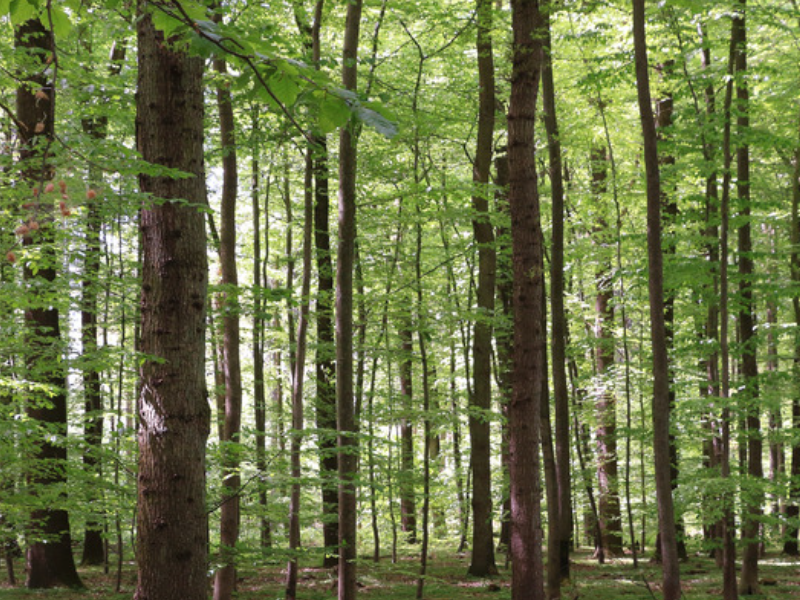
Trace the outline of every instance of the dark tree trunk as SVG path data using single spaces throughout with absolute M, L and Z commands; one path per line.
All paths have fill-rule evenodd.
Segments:
M 491 0 L 476 0 L 477 26 L 477 56 L 479 79 L 479 108 L 476 150 L 473 166 L 473 185 L 472 206 L 474 213 L 472 224 L 478 255 L 478 271 L 476 297 L 478 315 L 474 325 L 473 348 L 473 393 L 469 421 L 471 444 L 473 531 L 473 545 L 469 574 L 483 577 L 497 574 L 494 552 L 491 481 L 491 422 L 488 416 L 491 411 L 491 365 L 496 263 L 493 226 L 489 218 L 489 178 L 491 165 L 494 128 L 495 98 L 494 65 L 491 33 L 493 8 Z
M 286 588 L 286 600 L 295 600 L 297 596 L 297 584 L 299 564 L 298 556 L 301 548 L 300 525 L 301 491 L 302 481 L 301 448 L 304 425 L 304 407 L 303 396 L 309 308 L 312 258 L 313 194 L 312 186 L 313 180 L 313 148 L 309 147 L 306 152 L 304 203 L 303 270 L 301 289 L 301 305 L 297 328 L 296 364 L 293 376 L 292 399 L 292 425 L 290 449 L 291 474 L 292 480 L 289 510 L 289 540 L 290 558 L 287 565 Z
M 798 531 L 797 520 L 800 515 L 800 442 L 794 441 L 791 447 L 790 483 L 789 498 L 786 505 L 786 517 L 789 524 L 784 545 L 783 552 L 790 556 L 800 556 L 800 548 L 798 544 Z M 800 118 L 798 118 L 798 145 L 794 153 L 794 167 L 792 191 L 791 224 L 791 242 L 790 267 L 791 279 L 793 283 L 800 284 Z M 792 399 L 792 427 L 796 430 L 800 429 L 800 373 L 800 335 L 796 333 L 795 337 L 793 361 L 793 372 L 796 383 Z M 794 294 L 792 302 L 795 324 L 800 331 L 800 295 Z
M 647 241 L 649 265 L 648 272 L 648 282 L 653 360 L 653 397 L 652 404 L 653 426 L 653 446 L 662 559 L 663 590 L 664 600 L 678 600 L 681 594 L 671 477 L 672 473 L 670 455 L 670 421 L 669 368 L 664 310 L 663 264 L 661 220 L 661 191 L 656 132 L 650 93 L 645 26 L 645 0 L 633 0 L 633 31 L 638 100 L 644 147 L 647 195 Z
M 551 190 L 551 220 L 552 224 L 550 254 L 550 304 L 552 327 L 551 356 L 555 420 L 554 428 L 558 494 L 558 523 L 550 526 L 557 526 L 558 554 L 548 553 L 548 598 L 559 598 L 561 582 L 568 581 L 570 576 L 569 558 L 572 534 L 571 475 L 570 463 L 569 402 L 566 366 L 566 339 L 567 323 L 564 305 L 565 286 L 564 277 L 564 220 L 565 204 L 560 137 L 555 106 L 555 93 L 552 60 L 552 40 L 550 26 L 550 13 L 555 9 L 552 1 L 547 3 L 544 13 L 546 29 L 545 33 L 544 66 L 542 73 L 542 96 L 544 111 L 544 122 L 547 133 Z
M 417 543 L 416 530 L 417 529 L 415 487 L 414 449 L 413 402 L 412 363 L 413 344 L 411 315 L 407 313 L 411 308 L 406 304 L 402 310 L 406 313 L 401 317 L 402 325 L 399 332 L 400 350 L 399 379 L 402 411 L 400 418 L 400 471 L 398 475 L 398 488 L 400 499 L 401 521 L 401 529 L 406 535 L 407 542 L 411 544 Z
M 154 29 L 150 15 L 140 11 L 138 22 L 139 71 L 137 113 L 138 146 L 144 160 L 194 175 L 178 179 L 153 175 L 140 175 L 140 189 L 157 200 L 147 202 L 141 213 L 141 243 L 143 247 L 140 350 L 147 358 L 140 367 L 137 541 L 138 580 L 135 600 L 204 600 L 208 593 L 208 518 L 205 497 L 205 451 L 210 419 L 205 380 L 205 343 L 207 283 L 207 252 L 203 210 L 206 203 L 205 177 L 203 159 L 203 61 L 179 52 Z
M 746 421 L 747 441 L 747 479 L 744 483 L 742 529 L 743 550 L 739 589 L 741 595 L 753 595 L 759 593 L 758 575 L 760 518 L 762 513 L 763 493 L 761 482 L 763 476 L 758 375 L 756 348 L 755 312 L 752 287 L 754 267 L 752 255 L 749 145 L 747 139 L 749 132 L 747 69 L 746 23 L 745 16 L 746 0 L 740 0 L 740 10 L 734 18 L 734 23 L 739 31 L 735 65 L 736 77 L 737 133 L 738 140 L 736 153 L 737 171 L 737 192 L 741 224 L 738 229 L 738 246 L 740 310 L 738 319 L 740 341 L 742 349 L 743 407 Z
M 25 311 L 26 361 L 28 378 L 51 388 L 52 392 L 46 398 L 32 397 L 26 402 L 26 414 L 33 423 L 40 423 L 52 433 L 67 436 L 67 410 L 66 375 L 61 358 L 63 349 L 59 324 L 59 310 L 55 301 L 58 260 L 55 249 L 55 227 L 51 206 L 39 202 L 42 197 L 34 191 L 37 212 L 30 216 L 28 224 L 36 222 L 40 228 L 23 236 L 24 246 L 40 245 L 41 257 L 36 271 L 28 263 L 24 267 L 23 277 L 29 286 Z M 55 91 L 54 82 L 47 79 L 42 68 L 37 75 L 23 74 L 24 82 L 16 90 L 16 119 L 20 144 L 20 170 L 24 179 L 39 187 L 55 175 L 47 153 L 54 136 Z M 69 516 L 66 510 L 41 506 L 31 511 L 30 541 L 27 552 L 27 587 L 32 589 L 61 586 L 82 587 L 72 554 Z M 65 445 L 48 442 L 50 436 L 43 436 L 34 446 L 32 460 L 48 467 L 35 469 L 27 475 L 27 483 L 36 491 L 55 485 L 62 486 L 67 482 L 66 470 L 67 450 Z M 53 35 L 37 18 L 25 22 L 15 29 L 15 49 L 33 60 L 50 61 L 55 50 Z
M 513 52 L 510 101 L 508 116 L 509 200 L 511 220 L 514 285 L 513 303 L 514 311 L 513 395 L 508 409 L 509 429 L 509 464 L 511 511 L 512 600 L 538 600 L 544 597 L 544 568 L 542 552 L 541 493 L 539 455 L 541 423 L 541 406 L 546 377 L 544 314 L 544 273 L 543 246 L 535 155 L 535 131 L 537 98 L 543 59 L 541 39 L 538 34 L 544 25 L 537 0 L 512 0 Z
M 339 156 L 339 240 L 337 254 L 336 289 L 336 378 L 339 486 L 339 533 L 338 600 L 356 600 L 356 523 L 357 513 L 356 482 L 358 463 L 357 423 L 355 416 L 353 376 L 353 278 L 356 229 L 356 188 L 357 138 L 352 120 L 340 132 Z M 344 88 L 353 91 L 357 88 L 357 60 L 362 0 L 356 0 L 348 4 L 343 45 L 342 80 Z
M 222 471 L 223 500 L 220 509 L 220 567 L 215 573 L 213 600 L 230 600 L 236 590 L 236 547 L 239 537 L 240 507 L 239 489 L 241 484 L 239 452 L 236 447 L 240 440 L 242 404 L 242 383 L 241 378 L 239 304 L 238 299 L 238 275 L 236 259 L 236 207 L 238 191 L 238 172 L 234 115 L 230 89 L 224 83 L 217 88 L 217 99 L 222 155 L 223 179 L 220 214 L 220 247 L 219 251 L 222 291 L 222 366 L 224 382 L 224 418 L 223 435 L 219 441 L 223 444 Z M 214 69 L 224 77 L 227 72 L 226 62 L 218 59 L 214 61 Z
M 264 367 L 265 357 L 265 318 L 263 311 L 262 288 L 267 285 L 266 268 L 269 259 L 268 222 L 265 227 L 264 242 L 264 257 L 261 256 L 261 236 L 260 163 L 258 138 L 260 131 L 258 114 L 253 110 L 252 124 L 255 141 L 251 165 L 252 178 L 253 238 L 253 282 L 255 293 L 252 324 L 253 330 L 253 346 L 252 350 L 254 387 L 253 391 L 256 469 L 262 474 L 267 470 L 266 448 L 266 391 Z M 265 549 L 272 546 L 271 524 L 267 515 L 268 503 L 267 486 L 261 481 L 258 488 L 259 520 L 259 530 L 260 546 Z M 270 179 L 268 175 L 266 183 L 265 202 L 265 213 L 268 213 Z

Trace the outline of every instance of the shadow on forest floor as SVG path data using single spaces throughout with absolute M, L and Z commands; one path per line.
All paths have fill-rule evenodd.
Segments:
M 572 581 L 563 588 L 565 600 L 652 600 L 660 597 L 660 569 L 647 561 L 647 557 L 640 561 L 640 568 L 635 570 L 629 557 L 599 565 L 585 550 L 573 554 Z M 482 599 L 503 600 L 510 598 L 509 569 L 501 567 L 499 576 L 491 579 L 474 578 L 466 575 L 468 560 L 463 556 L 437 551 L 431 555 L 424 596 L 426 600 Z M 0 600 L 43 598 L 49 600 L 119 600 L 131 598 L 135 587 L 135 573 L 133 564 L 126 564 L 122 579 L 122 592 L 114 594 L 115 574 L 103 574 L 101 567 L 79 568 L 87 590 L 64 590 L 28 591 L 20 585 L 12 589 L 4 579 L 0 584 Z M 384 600 L 410 600 L 415 598 L 418 569 L 417 557 L 408 555 L 393 565 L 388 558 L 377 564 L 363 558 L 360 563 L 358 581 L 360 597 Z M 760 569 L 761 595 L 748 597 L 753 600 L 800 600 L 800 560 L 769 554 L 762 560 Z M 713 561 L 704 557 L 694 556 L 680 566 L 685 600 L 716 600 L 721 597 L 721 576 Z M 284 565 L 271 564 L 261 568 L 243 567 L 240 571 L 238 600 L 279 599 L 283 597 Z M 321 568 L 301 567 L 298 594 L 299 600 L 330 600 L 336 597 L 335 572 Z M 24 578 L 20 561 L 16 566 L 19 579 Z

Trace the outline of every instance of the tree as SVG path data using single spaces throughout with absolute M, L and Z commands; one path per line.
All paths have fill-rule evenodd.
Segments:
M 19 166 L 24 180 L 33 184 L 34 211 L 21 232 L 24 247 L 38 245 L 41 249 L 40 265 L 25 262 L 24 278 L 29 288 L 25 318 L 27 350 L 26 363 L 29 379 L 43 385 L 26 399 L 25 408 L 28 418 L 43 427 L 33 447 L 33 464 L 26 481 L 38 494 L 64 485 L 67 480 L 66 469 L 67 447 L 56 440 L 67 435 L 67 408 L 66 375 L 63 364 L 59 304 L 56 300 L 57 294 L 58 261 L 55 248 L 56 230 L 52 204 L 46 200 L 44 182 L 53 179 L 55 168 L 50 151 L 55 132 L 56 77 L 48 65 L 57 61 L 53 32 L 37 17 L 20 24 L 14 31 L 15 47 L 25 59 L 22 82 L 16 90 L 16 121 L 20 143 Z M 26 555 L 28 589 L 62 586 L 82 587 L 72 554 L 69 515 L 63 504 L 59 506 L 39 505 L 31 511 L 30 541 Z M 68 211 L 62 199 L 62 214 Z M 60 492 L 61 503 L 66 500 L 65 494 Z
M 336 281 L 336 379 L 339 483 L 339 535 L 338 600 L 354 600 L 356 593 L 356 481 L 358 458 L 357 423 L 355 417 L 353 374 L 353 276 L 356 229 L 356 189 L 357 139 L 352 119 L 340 132 L 339 149 L 339 222 Z M 355 91 L 357 84 L 357 62 L 362 0 L 348 3 L 342 56 L 342 83 L 345 89 Z
M 140 215 L 142 260 L 141 331 L 140 350 L 144 359 L 140 368 L 139 424 L 138 523 L 138 580 L 135 596 L 137 600 L 173 599 L 199 600 L 207 598 L 208 550 L 208 519 L 205 497 L 205 447 L 211 421 L 204 375 L 205 338 L 208 274 L 203 208 L 207 204 L 203 152 L 203 60 L 186 54 L 173 39 L 167 39 L 153 26 L 153 15 L 141 4 L 137 24 L 139 63 L 137 117 L 139 151 L 145 161 L 187 173 L 189 177 L 175 178 L 161 172 L 147 172 L 139 176 L 140 189 L 150 196 Z
M 512 0 L 513 53 L 510 102 L 508 112 L 509 202 L 512 234 L 514 339 L 513 353 L 512 398 L 508 409 L 509 429 L 509 463 L 511 518 L 512 600 L 538 599 L 544 597 L 544 581 L 541 521 L 541 495 L 539 457 L 541 422 L 541 407 L 546 377 L 544 317 L 544 276 L 543 247 L 534 145 L 538 89 L 543 60 L 541 38 L 537 35 L 544 23 L 537 0 Z
M 492 160 L 492 147 L 494 134 L 495 96 L 494 65 L 492 43 L 492 0 L 477 0 L 477 39 L 479 99 L 478 127 L 473 172 L 472 206 L 475 213 L 472 222 L 474 236 L 478 251 L 478 271 L 476 297 L 478 311 L 474 327 L 473 346 L 473 384 L 472 405 L 469 420 L 471 443 L 473 530 L 473 544 L 469 574 L 477 576 L 496 575 L 492 519 L 490 418 L 492 377 L 491 371 L 492 338 L 495 298 L 496 252 L 494 246 L 494 232 L 489 213 L 488 185 Z
M 638 104 L 643 137 L 646 178 L 647 205 L 648 290 L 650 310 L 650 328 L 653 359 L 653 393 L 652 406 L 653 446 L 662 561 L 663 591 L 665 600 L 679 600 L 681 593 L 671 478 L 670 443 L 669 368 L 664 310 L 663 263 L 661 236 L 661 185 L 658 160 L 657 139 L 650 95 L 645 24 L 645 0 L 633 0 L 633 30 Z
M 238 270 L 236 257 L 237 241 L 236 211 L 238 188 L 238 169 L 233 101 L 228 83 L 225 79 L 227 72 L 227 64 L 222 58 L 213 60 L 213 66 L 221 79 L 217 86 L 217 102 L 222 153 L 223 183 L 221 196 L 219 257 L 221 281 L 222 356 L 221 365 L 224 383 L 224 402 L 222 435 L 220 441 L 223 446 L 223 464 L 222 479 L 224 494 L 220 509 L 220 557 L 222 565 L 215 574 L 214 591 L 214 600 L 230 600 L 236 588 L 236 546 L 239 538 L 240 508 L 239 489 L 241 485 L 240 464 L 238 448 L 242 415 L 242 382 L 241 378 Z M 221 22 L 221 8 L 217 5 L 214 20 Z

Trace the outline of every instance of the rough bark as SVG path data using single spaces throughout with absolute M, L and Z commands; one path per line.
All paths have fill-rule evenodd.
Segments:
M 151 174 L 140 175 L 140 189 L 154 198 L 142 208 L 140 220 L 142 252 L 141 351 L 146 358 L 140 367 L 138 500 L 137 507 L 137 546 L 138 578 L 135 600 L 206 599 L 208 591 L 208 521 L 205 497 L 205 447 L 209 431 L 210 415 L 204 374 L 207 284 L 207 249 L 202 207 L 206 205 L 205 177 L 203 159 L 203 59 L 186 56 L 165 41 L 153 26 L 150 15 L 140 6 L 138 25 L 139 71 L 137 113 L 138 147 L 145 161 L 190 173 L 193 177 L 177 179 Z
M 537 0 L 512 0 L 512 27 L 513 33 L 511 90 L 508 118 L 509 201 L 511 219 L 513 272 L 514 276 L 514 341 L 513 392 L 508 411 L 509 425 L 509 463 L 511 515 L 512 600 L 540 599 L 544 597 L 544 568 L 542 552 L 541 493 L 539 455 L 542 393 L 544 389 L 545 372 L 544 291 L 543 247 L 534 145 L 537 99 L 542 63 L 542 42 L 537 34 L 544 24 Z
M 662 559 L 662 590 L 665 600 L 679 600 L 681 593 L 672 487 L 671 483 L 669 369 L 664 309 L 663 264 L 661 220 L 661 192 L 656 131 L 650 94 L 645 25 L 645 0 L 633 0 L 633 30 L 638 103 L 643 137 L 647 195 L 647 218 L 648 286 L 650 310 L 650 327 L 653 358 L 653 396 L 652 400 L 653 430 L 653 447 Z

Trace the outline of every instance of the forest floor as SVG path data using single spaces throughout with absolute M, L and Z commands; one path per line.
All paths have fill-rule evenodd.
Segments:
M 658 566 L 648 562 L 647 557 L 640 561 L 640 569 L 634 569 L 630 558 L 609 561 L 600 566 L 587 551 L 578 551 L 573 555 L 572 582 L 564 587 L 564 600 L 655 600 L 660 598 L 660 571 Z M 504 600 L 510 598 L 510 570 L 501 565 L 499 577 L 484 579 L 467 576 L 467 557 L 435 551 L 430 560 L 424 595 L 425 600 Z M 122 574 L 122 592 L 114 593 L 116 574 L 104 574 L 101 567 L 81 568 L 80 572 L 87 590 L 62 590 L 29 591 L 20 586 L 12 589 L 4 579 L 0 584 L 0 600 L 44 599 L 49 600 L 127 600 L 131 598 L 135 585 L 134 564 L 126 564 Z M 359 563 L 359 597 L 385 600 L 410 600 L 415 598 L 419 566 L 416 559 L 408 556 L 394 564 L 387 558 L 376 564 L 366 558 Z M 761 596 L 750 596 L 749 600 L 800 600 L 800 561 L 769 553 L 760 562 Z M 693 556 L 680 567 L 685 600 L 718 600 L 722 594 L 721 573 L 712 560 L 698 556 Z M 241 568 L 237 600 L 279 599 L 283 597 L 285 565 L 274 564 L 258 568 Z M 301 568 L 298 593 L 299 600 L 330 600 L 336 597 L 335 574 L 330 570 L 306 567 Z M 24 579 L 20 560 L 16 570 L 19 578 Z

